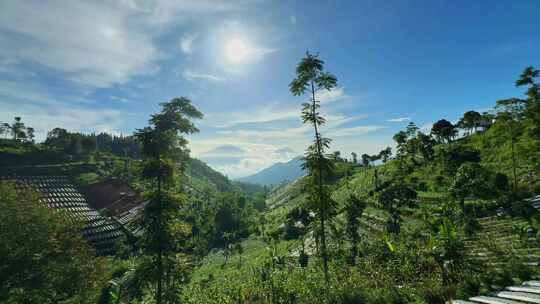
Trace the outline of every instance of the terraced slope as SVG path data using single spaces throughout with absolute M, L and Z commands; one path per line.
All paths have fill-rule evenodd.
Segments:
M 465 247 L 471 259 L 477 261 L 495 265 L 501 264 L 507 262 L 512 259 L 517 259 L 524 264 L 532 266 L 538 266 L 540 259 L 540 244 L 532 232 L 533 231 L 521 227 L 527 227 L 527 220 L 520 218 L 514 218 L 504 215 L 494 216 L 481 218 L 477 219 L 480 226 L 475 234 L 465 239 Z
M 95 248 L 98 255 L 107 255 L 113 252 L 115 243 L 122 234 L 117 224 L 109 219 L 103 216 L 96 210 L 90 207 L 86 199 L 65 176 L 19 176 L 15 177 L 0 177 L 1 180 L 14 180 L 19 191 L 26 191 L 31 188 L 42 195 L 39 200 L 50 208 L 64 211 L 71 217 L 84 223 L 84 227 L 81 232 L 83 237 Z
M 467 300 L 455 300 L 451 303 L 458 304 L 476 304 L 480 303 L 489 304 L 513 304 L 536 303 L 540 303 L 540 281 L 528 281 L 518 286 L 511 286 L 502 291 L 493 292 L 486 296 L 478 296 L 472 297 Z
M 540 212 L 540 195 L 538 195 L 526 200 L 530 205 Z

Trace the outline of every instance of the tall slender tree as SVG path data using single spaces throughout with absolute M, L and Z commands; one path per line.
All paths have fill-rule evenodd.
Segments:
M 161 104 L 162 108 L 160 113 L 152 115 L 148 127 L 138 130 L 136 136 L 142 145 L 142 156 L 144 161 L 142 171 L 142 178 L 148 182 L 148 196 L 149 202 L 145 208 L 143 220 L 143 225 L 146 231 L 143 240 L 143 249 L 149 260 L 146 267 L 151 270 L 146 278 L 149 283 L 155 284 L 155 300 L 157 304 L 169 303 L 173 293 L 179 280 L 171 280 L 179 273 L 178 260 L 178 254 L 182 253 L 189 229 L 179 219 L 181 205 L 185 202 L 185 197 L 180 186 L 175 192 L 171 191 L 174 187 L 175 173 L 183 172 L 189 151 L 186 146 L 187 142 L 183 135 L 199 132 L 193 123 L 191 119 L 200 119 L 203 115 L 191 103 L 189 99 L 182 97 Z M 182 177 L 181 173 L 176 177 Z
M 334 205 L 331 199 L 329 191 L 325 181 L 331 173 L 333 168 L 333 162 L 325 152 L 329 147 L 331 140 L 322 136 L 320 132 L 320 127 L 325 124 L 326 120 L 320 113 L 320 102 L 317 98 L 317 92 L 325 90 L 331 90 L 337 86 L 337 78 L 324 70 L 324 61 L 318 58 L 318 55 L 314 55 L 307 52 L 305 56 L 296 67 L 296 78 L 290 83 L 289 88 L 291 92 L 294 96 L 309 94 L 310 98 L 310 102 L 303 103 L 302 114 L 301 116 L 304 124 L 312 125 L 314 132 L 314 141 L 307 149 L 305 154 L 303 167 L 308 170 L 308 177 L 311 182 L 308 187 L 309 201 L 314 208 L 319 220 L 320 224 L 321 255 L 323 263 L 323 267 L 326 281 L 328 282 L 328 257 L 326 237 L 326 222 L 331 211 Z

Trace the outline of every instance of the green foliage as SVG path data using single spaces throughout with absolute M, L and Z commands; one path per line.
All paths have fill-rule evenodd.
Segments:
M 105 266 L 103 260 L 95 257 L 93 251 L 80 235 L 80 226 L 65 215 L 48 209 L 44 204 L 39 202 L 36 195 L 30 189 L 20 193 L 14 190 L 14 185 L 9 183 L 0 183 L 0 237 L 2 241 L 0 247 L 0 302 L 5 303 L 95 303 L 97 293 L 105 283 Z
M 389 213 L 389 217 L 387 223 L 387 231 L 391 233 L 400 234 L 402 217 L 401 216 L 402 212 L 405 207 L 412 207 L 416 204 L 417 193 L 412 189 L 401 181 L 398 181 L 390 185 L 381 191 L 378 198 L 378 201 L 381 207 Z
M 506 179 L 487 170 L 477 163 L 472 163 L 468 162 L 461 165 L 457 171 L 452 184 L 450 190 L 454 197 L 461 203 L 461 207 L 464 213 L 466 212 L 465 205 L 465 198 L 474 198 L 487 199 L 499 197 L 507 191 L 508 191 L 508 183 Z
M 354 194 L 350 192 L 349 185 L 349 181 L 345 180 L 346 184 L 348 197 L 345 207 L 346 229 L 347 236 L 349 237 L 351 244 L 351 250 L 349 258 L 349 263 L 353 266 L 356 262 L 356 258 L 358 253 L 358 243 L 360 238 L 359 234 L 360 220 L 367 205 L 365 201 Z
M 0 136 L 3 135 L 7 137 L 11 134 L 11 141 L 18 143 L 34 143 L 34 134 L 35 130 L 31 127 L 26 127 L 22 121 L 22 117 L 14 117 L 12 124 L 0 122 Z
M 457 125 L 460 128 L 465 130 L 467 135 L 468 134 L 472 134 L 471 133 L 476 131 L 476 130 L 481 124 L 482 119 L 482 115 L 479 113 L 475 111 L 467 111 L 469 112 L 465 112 L 463 116 L 459 121 Z
M 181 209 L 187 200 L 182 191 L 174 190 L 175 173 L 179 170 L 182 174 L 188 158 L 187 141 L 182 135 L 199 132 L 190 119 L 202 118 L 202 114 L 185 98 L 175 98 L 169 102 L 161 104 L 162 108 L 160 113 L 152 115 L 150 122 L 151 126 L 137 131 L 136 136 L 141 143 L 141 151 L 143 158 L 142 179 L 149 183 L 146 197 L 149 201 L 144 210 L 144 215 L 141 223 L 145 231 L 141 245 L 145 257 L 139 266 L 144 268 L 146 273 L 144 286 L 148 288 L 156 284 L 155 295 L 156 304 L 167 303 L 174 303 L 178 301 L 176 293 L 179 289 L 181 281 L 177 280 L 185 269 L 183 253 L 187 252 L 188 238 L 191 229 L 185 222 L 181 221 Z
M 433 124 L 431 131 L 431 134 L 434 135 L 438 142 L 446 142 L 448 143 L 455 138 L 457 134 L 457 130 L 455 126 L 450 122 L 444 119 L 441 119 Z
M 434 252 L 435 258 L 441 268 L 443 284 L 455 284 L 461 281 L 463 273 L 465 270 L 464 244 L 459 235 L 457 226 L 448 217 L 444 217 L 436 233 L 433 250 Z

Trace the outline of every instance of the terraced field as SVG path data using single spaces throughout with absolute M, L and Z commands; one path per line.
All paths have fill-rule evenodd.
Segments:
M 476 304 L 480 303 L 489 304 L 513 304 L 536 303 L 540 303 L 540 281 L 525 281 L 522 285 L 510 286 L 505 288 L 505 290 L 494 292 L 484 296 L 478 296 L 472 297 L 467 300 L 455 300 L 451 303 L 458 304 Z
M 500 265 L 512 259 L 517 259 L 526 265 L 533 266 L 538 266 L 540 259 L 540 244 L 533 234 L 531 229 L 523 228 L 528 226 L 527 220 L 520 218 L 513 218 L 507 215 L 486 217 L 477 219 L 480 227 L 475 234 L 465 239 L 465 247 L 471 260 L 494 265 Z

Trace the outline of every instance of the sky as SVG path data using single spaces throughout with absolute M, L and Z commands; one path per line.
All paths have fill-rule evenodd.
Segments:
M 0 120 L 11 122 L 14 116 L 21 116 L 26 124 L 35 128 L 38 140 L 44 140 L 47 131 L 55 127 L 82 132 L 108 132 L 127 135 L 147 125 L 151 114 L 159 111 L 159 103 L 181 96 L 188 97 L 206 116 L 196 123 L 201 133 L 189 137 L 191 154 L 232 178 L 249 175 L 273 164 L 301 155 L 313 136 L 311 129 L 300 122 L 300 104 L 308 98 L 290 95 L 288 85 L 294 77 L 295 66 L 308 50 L 324 59 L 326 69 L 338 77 L 338 88 L 318 95 L 328 123 L 322 130 L 324 136 L 333 138 L 331 149 L 347 157 L 352 153 L 375 153 L 388 146 L 393 146 L 392 135 L 412 121 L 426 131 L 434 121 L 444 118 L 454 122 L 467 110 L 486 111 L 499 99 L 521 96 L 523 90 L 512 85 L 526 65 L 540 66 L 540 17 L 540 1 L 419 1 L 350 1 L 194 0 L 42 1 L 6 0 L 0 2 Z

